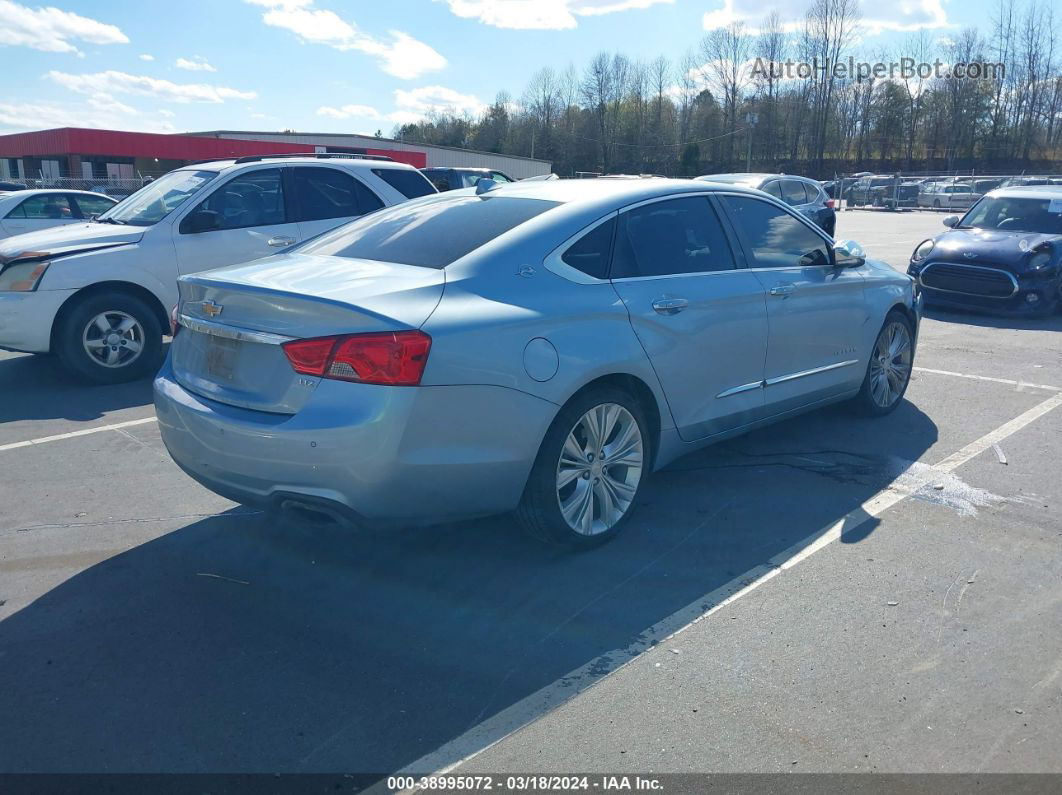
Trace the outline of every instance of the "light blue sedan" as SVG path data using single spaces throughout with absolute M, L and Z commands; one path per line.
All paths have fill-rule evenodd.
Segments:
M 209 488 L 240 503 L 358 522 L 420 524 L 508 511 L 539 537 L 576 546 L 592 545 L 615 536 L 630 516 L 649 473 L 699 447 L 826 404 L 850 399 L 869 414 L 885 415 L 900 403 L 910 378 L 920 316 L 920 298 L 913 279 L 865 257 L 855 243 L 835 243 L 814 225 L 764 192 L 692 180 L 599 180 L 487 184 L 387 208 L 327 233 L 284 255 L 181 278 L 176 337 L 154 387 L 161 436 L 178 465 Z

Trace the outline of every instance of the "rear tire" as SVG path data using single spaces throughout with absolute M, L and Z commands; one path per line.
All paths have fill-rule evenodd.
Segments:
M 866 374 L 860 391 L 852 402 L 859 412 L 869 416 L 883 416 L 895 410 L 902 400 L 909 384 L 913 364 L 914 344 L 914 329 L 909 319 L 902 311 L 892 310 L 887 316 L 871 351 Z
M 92 295 L 83 298 L 64 316 L 55 333 L 54 348 L 64 367 L 82 379 L 101 384 L 123 383 L 153 375 L 159 368 L 162 358 L 162 331 L 156 313 L 142 300 L 130 294 L 117 292 Z
M 625 391 L 608 385 L 579 394 L 561 410 L 545 434 L 515 516 L 523 528 L 540 540 L 577 549 L 597 546 L 614 538 L 622 529 L 634 511 L 641 488 L 649 471 L 652 446 L 644 413 L 637 401 Z

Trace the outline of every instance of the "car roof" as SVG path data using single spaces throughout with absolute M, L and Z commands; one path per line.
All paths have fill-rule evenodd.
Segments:
M 696 181 L 717 182 L 721 184 L 746 184 L 758 183 L 770 179 L 790 179 L 813 184 L 820 187 L 821 182 L 801 175 L 780 173 L 731 172 L 705 175 L 694 177 Z
M 987 194 L 994 198 L 1020 198 L 1056 200 L 1062 198 L 1062 185 L 1041 185 L 1027 186 L 1013 186 L 996 189 Z
M 411 165 L 397 161 L 362 158 L 355 156 L 345 157 L 341 156 L 315 157 L 310 154 L 304 155 L 294 154 L 289 156 L 276 156 L 270 155 L 254 160 L 241 158 L 206 161 L 181 167 L 179 170 L 211 170 L 228 171 L 244 167 L 274 164 L 310 164 L 335 163 L 345 168 L 365 170 L 378 169 L 417 170 Z
M 604 211 L 648 199 L 683 193 L 703 193 L 707 191 L 737 191 L 765 197 L 762 192 L 745 186 L 695 180 L 662 178 L 638 178 L 634 179 L 572 179 L 500 183 L 486 193 L 491 196 L 536 199 L 566 204 L 574 208 L 599 208 Z M 443 194 L 448 196 L 475 195 L 476 189 L 468 188 Z
M 77 189 L 49 188 L 45 189 L 27 189 L 0 193 L 0 198 L 7 198 L 16 196 L 22 199 L 40 195 L 63 195 L 67 194 L 99 196 L 105 198 L 112 199 L 114 198 L 98 192 Z

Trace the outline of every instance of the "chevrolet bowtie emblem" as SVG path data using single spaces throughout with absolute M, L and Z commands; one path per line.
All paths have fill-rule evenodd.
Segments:
M 201 303 L 200 308 L 202 312 L 210 317 L 215 317 L 223 312 L 223 305 L 218 304 L 210 300 Z

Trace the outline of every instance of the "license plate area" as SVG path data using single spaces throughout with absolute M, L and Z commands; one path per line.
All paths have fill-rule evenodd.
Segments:
M 229 381 L 233 380 L 235 373 L 236 354 L 241 342 L 237 340 L 208 334 L 205 353 L 205 369 L 211 376 Z

